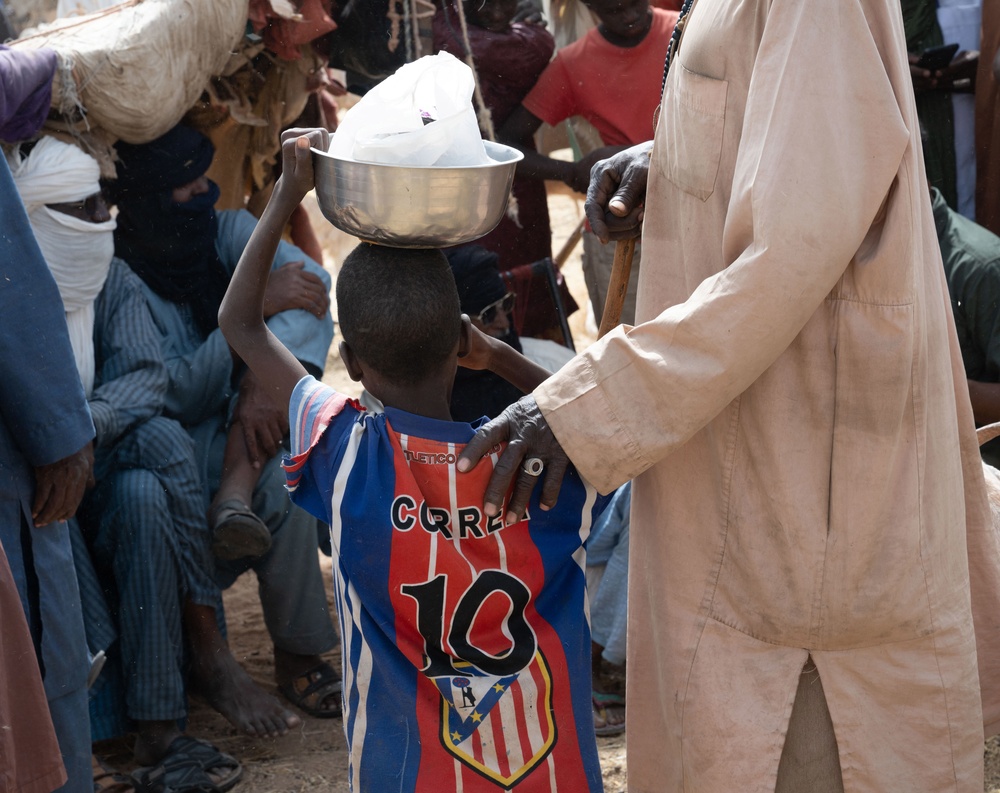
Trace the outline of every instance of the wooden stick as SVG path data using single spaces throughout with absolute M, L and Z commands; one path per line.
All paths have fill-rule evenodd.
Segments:
M 619 240 L 616 245 L 611 276 L 602 318 L 598 334 L 598 338 L 602 337 L 619 324 L 627 292 L 635 246 L 636 238 L 625 240 Z
M 586 221 L 585 215 L 580 220 L 557 254 L 552 260 L 557 270 L 561 269 L 580 240 Z
M 978 442 L 980 446 L 999 436 L 1000 436 L 1000 422 L 998 422 L 978 428 L 977 431 Z

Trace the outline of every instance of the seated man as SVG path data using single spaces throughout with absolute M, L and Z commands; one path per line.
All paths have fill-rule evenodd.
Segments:
M 275 675 L 280 690 L 293 703 L 313 716 L 328 717 L 340 715 L 340 682 L 336 671 L 319 657 L 337 645 L 318 560 L 318 521 L 290 504 L 277 455 L 288 429 L 287 416 L 270 404 L 259 381 L 245 371 L 217 328 L 217 313 L 230 276 L 257 222 L 246 210 L 214 212 L 218 188 L 203 176 L 215 152 L 208 138 L 187 127 L 177 126 L 155 141 L 142 145 L 118 144 L 118 178 L 109 186 L 119 206 L 114 250 L 140 276 L 160 340 L 168 376 L 165 415 L 181 422 L 194 440 L 198 467 L 204 488 L 204 509 L 220 488 L 224 466 L 235 444 L 226 444 L 231 423 L 247 448 L 239 450 L 255 467 L 246 506 L 271 532 L 271 548 L 261 555 L 216 561 L 216 580 L 224 589 L 250 568 L 257 574 L 264 617 L 274 645 Z M 295 247 L 281 243 L 267 287 L 269 327 L 311 372 L 321 375 L 333 334 L 329 305 L 329 276 Z M 235 706 L 228 680 L 220 676 L 202 692 L 231 720 L 252 732 L 248 715 Z
M 121 260 L 113 259 L 113 221 L 99 189 L 99 166 L 95 159 L 74 146 L 45 137 L 23 157 L 20 149 L 14 155 L 15 185 L 30 209 L 29 222 L 62 297 L 75 358 L 96 428 L 96 486 L 85 499 L 79 516 L 85 541 L 82 553 L 91 555 L 99 576 L 93 589 L 84 585 L 85 564 L 77 559 L 88 629 L 105 616 L 103 601 L 108 600 L 118 638 L 91 711 L 94 741 L 134 730 L 138 735 L 133 754 L 138 764 L 163 768 L 165 784 L 175 785 L 177 772 L 197 757 L 203 783 L 227 790 L 242 773 L 238 763 L 209 745 L 182 734 L 177 723 L 187 715 L 185 673 L 189 662 L 195 685 L 208 689 L 226 680 L 214 703 L 239 726 L 264 735 L 286 731 L 290 714 L 274 698 L 260 689 L 232 657 L 215 618 L 222 601 L 214 577 L 200 483 L 191 440 L 178 422 L 161 416 L 168 381 L 158 337 L 143 294 L 141 281 Z M 197 782 L 191 770 L 182 771 L 187 785 Z M 105 681 L 120 681 L 121 692 Z

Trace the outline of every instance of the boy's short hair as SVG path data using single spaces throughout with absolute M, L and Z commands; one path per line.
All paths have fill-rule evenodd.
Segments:
M 446 257 L 439 249 L 405 249 L 361 243 L 345 259 L 337 278 L 336 293 L 338 319 L 343 337 L 359 359 L 381 374 L 403 384 L 418 384 L 452 355 L 460 334 L 461 313 L 455 281 Z

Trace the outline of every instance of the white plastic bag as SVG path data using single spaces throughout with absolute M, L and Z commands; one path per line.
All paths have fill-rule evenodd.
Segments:
M 331 143 L 330 154 L 341 159 L 397 165 L 442 166 L 466 166 L 490 163 L 483 144 L 472 102 L 474 77 L 470 68 L 449 53 L 442 52 L 404 65 L 369 92 L 346 113 Z

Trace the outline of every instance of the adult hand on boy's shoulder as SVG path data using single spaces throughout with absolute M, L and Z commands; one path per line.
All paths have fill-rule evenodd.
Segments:
M 290 199 L 298 203 L 314 186 L 313 154 L 310 149 L 315 148 L 325 152 L 329 150 L 330 135 L 327 130 L 319 128 L 295 128 L 283 131 L 281 137 L 282 159 L 282 173 L 278 183 L 282 193 L 287 193 Z
M 267 389 L 251 371 L 247 371 L 241 382 L 238 399 L 234 410 L 233 421 L 241 424 L 248 455 L 255 468 L 261 467 L 279 452 L 284 437 L 288 431 L 288 418 L 286 409 L 282 407 L 267 393 Z
M 463 472 L 470 470 L 497 445 L 507 441 L 507 446 L 496 464 L 485 494 L 484 503 L 486 513 L 491 516 L 498 514 L 513 481 L 514 485 L 507 507 L 505 521 L 508 525 L 523 517 L 531 494 L 540 476 L 544 478 L 540 502 L 544 510 L 555 506 L 569 462 L 568 457 L 557 440 L 533 397 L 528 395 L 509 406 L 499 416 L 482 427 L 461 453 L 457 468 Z M 528 461 L 540 460 L 543 468 L 530 473 L 533 467 Z

